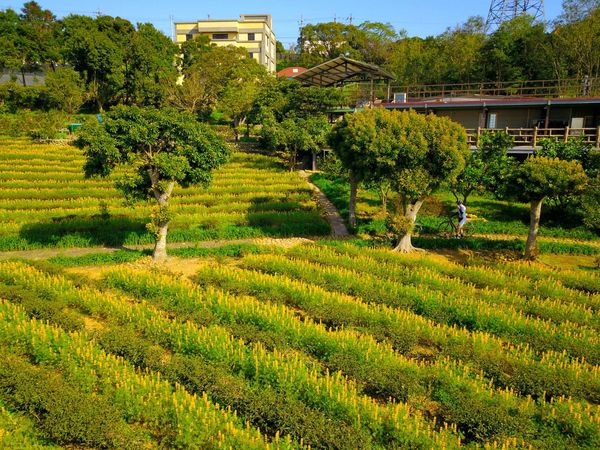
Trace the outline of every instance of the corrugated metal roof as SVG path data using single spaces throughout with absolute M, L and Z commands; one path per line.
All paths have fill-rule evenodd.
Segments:
M 306 85 L 326 87 L 338 85 L 347 82 L 358 81 L 368 79 L 383 80 L 395 80 L 393 75 L 377 66 L 348 58 L 344 56 L 341 56 L 323 63 L 294 76 L 293 78 Z
M 487 99 L 483 99 L 452 101 L 426 101 L 398 103 L 384 103 L 383 106 L 389 109 L 426 109 L 478 109 L 488 107 L 528 107 L 565 106 L 600 105 L 600 97 L 592 97 L 590 98 L 562 98 L 550 99 L 528 98 Z

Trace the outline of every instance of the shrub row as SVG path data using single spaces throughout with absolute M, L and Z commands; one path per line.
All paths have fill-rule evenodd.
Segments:
M 398 351 L 424 361 L 445 357 L 461 360 L 484 373 L 497 387 L 513 389 L 521 395 L 530 395 L 535 399 L 539 398 L 567 396 L 586 399 L 594 403 L 600 403 L 600 387 L 598 367 L 571 360 L 562 353 L 548 352 L 541 354 L 535 353 L 529 346 L 515 345 L 483 332 L 471 332 L 463 328 L 452 327 L 437 323 L 405 310 L 395 309 L 383 305 L 367 304 L 357 298 L 327 291 L 314 285 L 282 276 L 222 266 L 202 266 L 194 279 L 203 286 L 216 286 L 238 295 L 252 295 L 262 300 L 284 304 L 292 308 L 300 308 L 309 318 L 333 328 L 350 326 L 366 331 L 380 341 L 389 342 Z
M 66 378 L 77 381 L 81 388 L 90 392 L 95 391 L 109 399 L 112 405 L 120 411 L 128 422 L 141 424 L 154 435 L 163 439 L 173 446 L 196 446 L 208 448 L 221 448 L 231 446 L 249 448 L 265 448 L 264 438 L 257 430 L 244 427 L 234 415 L 211 403 L 206 396 L 202 397 L 191 395 L 179 386 L 173 387 L 156 373 L 139 373 L 121 358 L 106 353 L 80 333 L 67 334 L 59 328 L 44 324 L 23 314 L 21 310 L 6 302 L 0 301 L 0 340 L 3 344 L 18 348 L 39 363 L 61 369 Z M 70 403 L 77 400 L 73 398 Z
M 376 442 L 387 445 L 397 445 L 401 442 L 410 442 L 433 445 L 444 443 L 448 446 L 450 437 L 440 433 L 433 432 L 420 415 L 410 411 L 406 405 L 395 403 L 382 406 L 368 397 L 360 394 L 356 385 L 339 373 L 333 374 L 323 373 L 306 362 L 304 355 L 291 351 L 281 352 L 275 349 L 269 353 L 261 344 L 247 345 L 233 337 L 219 326 L 198 327 L 189 321 L 172 320 L 146 303 L 134 304 L 105 292 L 100 292 L 87 289 L 74 290 L 72 285 L 64 279 L 44 276 L 39 271 L 17 264 L 5 264 L 3 277 L 9 281 L 22 286 L 27 285 L 30 290 L 42 289 L 56 297 L 61 296 L 91 314 L 130 324 L 139 332 L 179 354 L 194 355 L 226 367 L 260 386 L 274 387 L 287 398 L 297 398 L 309 406 L 325 412 L 333 418 L 341 418 L 359 429 L 367 430 Z M 236 299 L 223 299 L 230 304 Z
M 492 305 L 462 296 L 459 292 L 452 295 L 429 289 L 423 286 L 416 287 L 396 283 L 353 270 L 325 266 L 279 256 L 265 255 L 249 255 L 241 261 L 243 267 L 271 273 L 279 273 L 307 281 L 331 290 L 359 296 L 364 300 L 371 303 L 381 303 L 390 306 L 408 309 L 438 322 L 465 327 L 470 330 L 490 332 L 511 341 L 527 343 L 538 351 L 553 350 L 560 352 L 565 351 L 573 357 L 583 357 L 594 365 L 600 362 L 600 349 L 597 332 L 588 328 L 577 327 L 567 321 L 561 324 L 554 324 L 548 321 L 528 317 L 508 305 L 500 310 Z

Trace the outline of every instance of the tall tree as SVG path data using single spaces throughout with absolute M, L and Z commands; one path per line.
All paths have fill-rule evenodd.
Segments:
M 85 90 L 83 82 L 78 72 L 68 67 L 63 68 L 59 68 L 54 71 L 47 74 L 45 82 L 45 87 L 44 91 L 47 97 L 48 105 L 52 108 L 56 108 L 64 111 L 70 114 L 77 112 L 84 100 Z
M 563 25 L 558 25 L 552 36 L 552 57 L 554 61 L 554 65 L 566 72 L 569 76 L 580 78 L 587 76 L 592 78 L 600 76 L 600 8 L 595 8 L 580 20 Z
M 381 140 L 385 139 L 389 144 L 391 140 L 386 132 L 390 129 L 384 123 L 391 121 L 391 112 L 383 109 L 368 109 L 353 114 L 345 115 L 343 119 L 334 126 L 329 138 L 329 142 L 344 168 L 348 173 L 350 187 L 348 223 L 352 227 L 356 227 L 357 223 L 356 214 L 356 206 L 358 187 L 360 183 L 373 179 L 381 179 L 385 176 L 379 171 L 376 163 L 379 153 L 386 153 L 386 147 L 381 145 Z
M 22 44 L 23 69 L 49 63 L 53 70 L 59 57 L 58 45 L 56 39 L 56 18 L 50 10 L 42 9 L 38 3 L 33 0 L 24 4 L 21 10 L 19 31 Z
M 148 227 L 155 235 L 156 240 L 153 257 L 156 262 L 165 259 L 168 227 L 170 221 L 169 204 L 175 185 L 187 186 L 194 185 L 206 186 L 210 183 L 213 170 L 225 162 L 229 154 L 229 148 L 208 126 L 198 123 L 193 116 L 167 109 L 141 108 L 134 106 L 119 106 L 110 111 L 101 125 L 85 125 L 76 143 L 86 151 L 85 173 L 87 177 L 97 176 L 106 177 L 118 166 L 125 166 L 133 173 L 116 185 L 130 200 L 154 200 L 157 205 L 152 215 L 152 221 Z
M 566 24 L 579 21 L 583 19 L 595 9 L 600 8 L 600 0 L 563 0 L 562 5 L 562 13 L 557 19 L 557 23 L 562 24 Z
M 552 74 L 552 66 L 545 52 L 545 44 L 547 37 L 544 24 L 536 23 L 531 16 L 519 16 L 511 20 L 503 23 L 486 41 L 480 53 L 480 64 L 488 81 L 506 81 L 525 80 L 548 79 Z
M 62 47 L 65 58 L 84 78 L 88 91 L 101 112 L 106 105 L 115 104 L 122 98 L 125 78 L 125 58 L 127 43 L 135 30 L 130 23 L 121 19 L 102 16 L 96 20 L 86 16 L 70 15 L 63 19 Z
M 239 137 L 239 127 L 245 124 L 248 125 L 247 118 L 251 113 L 256 98 L 262 84 L 268 75 L 266 69 L 255 60 L 251 58 L 244 57 L 236 61 L 229 74 L 218 102 L 218 107 L 231 122 L 236 142 Z
M 125 102 L 129 104 L 158 106 L 163 103 L 167 87 L 175 84 L 177 77 L 177 70 L 175 66 L 175 58 L 178 51 L 177 47 L 169 38 L 159 31 L 151 24 L 138 24 L 137 29 L 132 35 L 125 56 L 125 73 L 124 88 Z
M 22 37 L 20 34 L 20 17 L 14 10 L 10 9 L 0 10 L 0 69 L 15 69 L 20 70 L 23 64 L 23 59 L 22 46 L 24 45 Z
M 171 104 L 179 109 L 192 111 L 193 109 L 200 114 L 208 115 L 222 98 L 228 87 L 235 88 L 236 83 L 242 84 L 247 80 L 255 80 L 264 74 L 264 68 L 255 61 L 249 58 L 245 49 L 232 46 L 221 47 L 211 46 L 193 53 L 193 64 L 182 71 L 183 79 L 181 85 L 173 87 L 168 94 Z
M 464 128 L 445 117 L 421 115 L 413 111 L 399 112 L 382 109 L 374 109 L 359 112 L 347 117 L 334 127 L 331 137 L 331 143 L 345 168 L 350 172 L 351 188 L 351 202 L 356 198 L 356 189 L 352 184 L 361 181 L 378 181 L 389 180 L 392 190 L 397 193 L 396 212 L 391 222 L 398 235 L 397 251 L 408 252 L 413 250 L 411 235 L 415 220 L 425 198 L 444 183 L 452 181 L 463 168 L 468 150 L 466 133 Z M 354 209 L 351 203 L 350 210 Z

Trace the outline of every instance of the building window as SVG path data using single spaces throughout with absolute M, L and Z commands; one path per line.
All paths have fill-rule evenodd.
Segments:
M 226 33 L 214 33 L 216 34 L 212 34 L 212 39 L 215 40 L 224 40 L 228 39 L 228 34 Z
M 186 41 L 191 40 L 193 38 L 193 34 L 191 33 L 187 33 L 185 37 Z
M 255 33 L 248 33 L 248 41 L 255 41 Z
M 252 59 L 254 58 L 254 53 L 253 52 L 249 52 L 249 56 L 251 60 Z

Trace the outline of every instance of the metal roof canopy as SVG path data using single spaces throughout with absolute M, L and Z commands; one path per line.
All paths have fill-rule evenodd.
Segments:
M 344 56 L 339 56 L 296 75 L 292 78 L 308 86 L 317 86 L 324 87 L 337 86 L 346 83 L 369 80 L 371 81 L 380 80 L 387 80 L 388 82 L 396 79 L 393 75 L 377 66 L 348 58 Z

